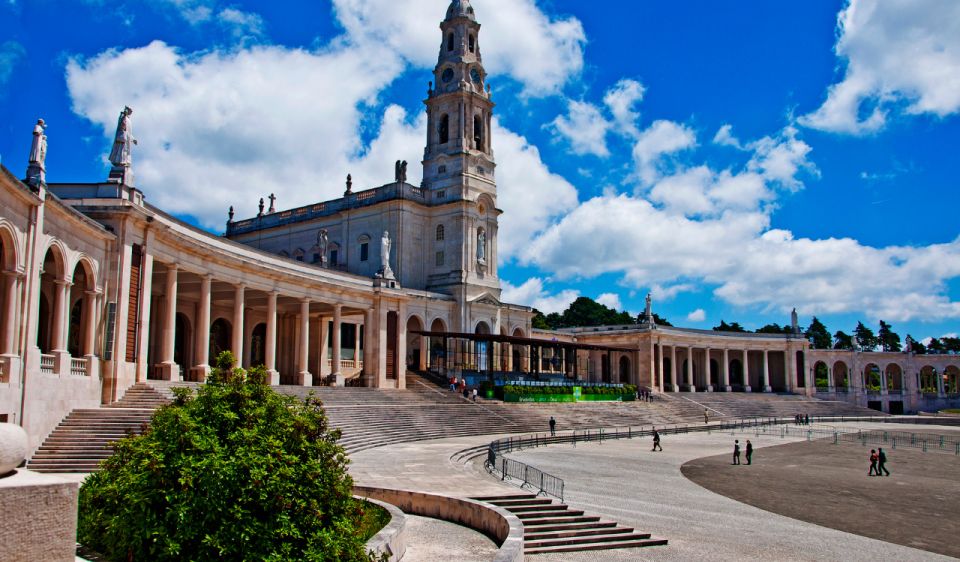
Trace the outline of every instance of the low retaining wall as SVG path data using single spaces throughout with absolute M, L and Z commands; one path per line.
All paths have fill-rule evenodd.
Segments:
M 493 562 L 519 562 L 523 560 L 523 526 L 518 517 L 499 507 L 471 500 L 426 493 L 359 486 L 354 486 L 354 494 L 361 497 L 382 501 L 391 504 L 406 513 L 448 521 L 470 528 L 486 535 L 501 546 Z
M 397 562 L 403 558 L 406 550 L 406 535 L 405 531 L 406 517 L 400 509 L 389 503 L 368 497 L 362 498 L 387 510 L 391 518 L 389 523 L 378 533 L 366 543 L 366 548 L 378 554 L 387 553 L 389 562 Z

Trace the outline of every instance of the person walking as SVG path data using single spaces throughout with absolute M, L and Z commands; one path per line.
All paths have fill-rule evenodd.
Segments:
M 804 419 L 804 425 L 810 425 L 810 419 L 809 414 L 805 414 Z
M 890 472 L 886 469 L 885 465 L 887 460 L 887 458 L 882 448 L 879 447 L 877 457 L 878 457 L 877 468 L 877 475 L 880 476 L 883 471 L 886 476 L 890 476 Z
M 478 392 L 478 390 L 475 386 L 472 390 L 472 396 L 473 402 L 477 402 Z
M 705 407 L 704 412 L 704 423 L 708 425 L 709 421 L 708 411 Z
M 658 450 L 663 451 L 660 442 L 661 438 L 659 432 L 654 428 L 652 433 L 653 439 L 653 447 L 652 451 L 656 451 Z
M 556 421 L 554 417 L 552 416 L 551 416 L 549 421 L 549 425 L 551 436 L 555 436 Z
M 879 471 L 877 470 L 877 466 L 879 458 L 875 449 L 871 449 L 871 453 L 869 458 L 870 460 L 870 467 L 868 473 L 871 476 L 875 475 L 879 475 Z
M 735 439 L 735 444 L 733 454 L 733 465 L 740 465 L 740 448 L 739 441 Z
M 745 454 L 746 456 L 747 465 L 750 465 L 752 463 L 751 458 L 752 460 L 753 447 L 751 441 L 748 439 L 746 442 Z

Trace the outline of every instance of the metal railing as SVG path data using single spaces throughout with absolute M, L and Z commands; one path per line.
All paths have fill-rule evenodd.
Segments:
M 54 373 L 55 358 L 53 355 L 41 354 L 40 359 L 40 369 L 41 373 L 52 374 Z
M 86 376 L 88 368 L 88 363 L 87 359 L 83 358 L 71 358 L 70 365 L 70 374 L 78 376 Z

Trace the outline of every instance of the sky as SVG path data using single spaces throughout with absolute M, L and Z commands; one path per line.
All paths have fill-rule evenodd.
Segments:
M 960 3 L 953 0 L 600 0 L 472 0 L 481 28 L 479 44 L 496 105 L 492 143 L 498 165 L 499 255 L 505 300 L 554 313 L 582 295 L 636 315 L 651 292 L 656 313 L 679 326 L 709 329 L 724 320 L 755 329 L 769 323 L 787 324 L 794 306 L 804 326 L 816 315 L 831 332 L 888 321 L 899 334 L 920 339 L 960 333 L 960 194 Z M 136 182 L 151 203 L 215 233 L 221 233 L 231 204 L 239 217 L 254 216 L 259 198 L 276 192 L 280 209 L 338 197 L 349 172 L 357 190 L 392 182 L 395 160 L 420 161 L 427 132 L 423 103 L 441 42 L 439 28 L 448 0 L 298 0 L 271 2 L 215 0 L 0 0 L 0 163 L 24 175 L 34 122 L 43 117 L 48 125 L 47 180 L 53 182 L 105 180 L 109 149 L 118 114 L 126 104 L 133 108 Z M 423 171 L 412 164 L 408 181 L 419 184 Z

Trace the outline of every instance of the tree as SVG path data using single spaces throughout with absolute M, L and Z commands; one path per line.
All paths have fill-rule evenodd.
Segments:
M 944 346 L 940 339 L 936 338 L 931 338 L 931 341 L 927 344 L 926 348 L 928 353 L 933 354 L 943 354 L 945 350 Z
M 730 332 L 734 332 L 743 333 L 747 331 L 737 322 L 733 322 L 728 324 L 722 319 L 718 326 L 712 328 L 713 331 Z
M 906 350 L 918 355 L 926 354 L 927 350 L 923 343 L 917 340 L 915 340 L 912 336 L 908 334 L 906 338 Z
M 543 315 L 543 313 L 536 309 L 533 309 L 534 315 L 532 319 L 532 329 L 549 330 L 550 328 L 546 316 Z
M 814 316 L 809 327 L 806 329 L 805 336 L 810 341 L 812 349 L 830 349 L 832 346 L 832 339 L 826 327 L 818 318 Z
M 834 344 L 833 349 L 838 350 L 853 350 L 854 346 L 852 336 L 842 331 L 837 331 L 834 335 Z
M 877 339 L 882 350 L 886 352 L 898 352 L 902 350 L 900 336 L 892 331 L 891 325 L 886 323 L 882 320 L 880 320 L 880 327 L 877 335 Z
M 854 332 L 854 339 L 859 349 L 863 351 L 873 351 L 878 345 L 878 340 L 872 331 L 861 322 L 858 322 Z
M 793 332 L 790 326 L 781 326 L 776 323 L 772 323 L 764 326 L 756 330 L 755 333 L 776 334 L 792 334 Z
M 957 354 L 960 353 L 960 337 L 945 336 L 939 339 L 943 345 L 944 349 L 947 353 Z
M 365 505 L 352 498 L 352 478 L 346 473 L 347 455 L 337 443 L 341 433 L 330 428 L 319 399 L 311 397 L 304 401 L 274 392 L 265 382 L 264 370 L 231 370 L 233 355 L 226 351 L 217 358 L 217 367 L 195 396 L 187 389 L 177 389 L 174 403 L 157 410 L 146 433 L 118 441 L 113 455 L 81 487 L 79 499 L 78 540 L 114 561 L 139 560 L 369 560 L 357 528 Z

